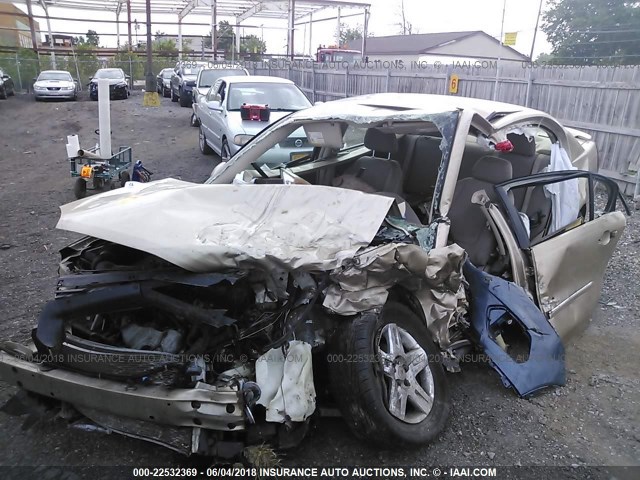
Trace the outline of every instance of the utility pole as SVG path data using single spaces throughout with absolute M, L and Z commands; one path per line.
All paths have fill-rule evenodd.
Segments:
M 145 92 L 143 102 L 144 106 L 160 107 L 160 100 L 155 87 L 155 79 L 153 74 L 152 55 L 151 15 L 151 9 L 150 0 L 146 0 L 146 29 L 147 27 L 146 35 L 147 39 L 146 50 L 146 79 Z
M 499 85 L 500 66 L 501 62 L 503 44 L 504 30 L 504 23 L 505 19 L 506 7 L 507 0 L 503 0 L 503 8 L 501 26 L 500 40 L 498 58 L 497 56 L 496 75 L 494 88 L 493 95 L 493 100 L 495 101 L 497 100 L 497 96 Z
M 130 0 L 127 0 L 127 14 L 128 36 L 128 52 L 130 53 L 132 49 L 132 41 L 131 20 L 131 5 Z

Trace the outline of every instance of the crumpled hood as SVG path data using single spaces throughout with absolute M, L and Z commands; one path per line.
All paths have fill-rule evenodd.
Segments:
M 332 270 L 372 241 L 393 202 L 392 198 L 332 187 L 307 185 L 205 185 L 167 179 L 148 183 L 129 182 L 125 187 L 63 205 L 57 228 L 96 237 L 150 253 L 190 271 L 201 272 L 232 268 L 256 267 L 319 270 Z

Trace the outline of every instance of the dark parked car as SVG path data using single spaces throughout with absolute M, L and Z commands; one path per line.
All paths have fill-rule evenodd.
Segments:
M 109 85 L 110 99 L 127 99 L 130 95 L 128 82 L 129 78 L 121 68 L 105 68 L 98 70 L 89 83 L 89 92 L 91 100 L 98 100 L 98 79 L 109 79 Z
M 188 62 L 179 62 L 174 70 L 174 74 L 171 78 L 171 100 L 174 102 L 180 102 L 180 106 L 187 107 L 191 106 L 192 102 L 192 93 L 193 89 L 196 85 L 197 76 L 200 70 L 208 65 L 207 62 L 186 61 Z
M 0 70 L 0 99 L 6 99 L 7 97 L 15 94 L 14 83 L 11 77 L 2 70 Z
M 156 78 L 157 82 L 156 89 L 157 92 L 165 97 L 169 97 L 171 92 L 171 78 L 174 72 L 174 68 L 166 68 L 161 70 L 158 74 Z

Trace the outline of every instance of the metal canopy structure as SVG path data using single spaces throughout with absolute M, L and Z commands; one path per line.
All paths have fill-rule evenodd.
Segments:
M 359 10 L 364 16 L 363 51 L 367 32 L 370 4 L 361 1 L 345 0 L 151 0 L 151 14 L 175 14 L 178 28 L 178 50 L 182 53 L 182 21 L 190 14 L 211 16 L 211 31 L 213 50 L 217 52 L 217 40 L 216 29 L 219 17 L 235 18 L 236 38 L 235 50 L 240 51 L 240 28 L 242 23 L 250 18 L 276 19 L 287 20 L 287 55 L 294 57 L 294 39 L 295 25 L 308 24 L 311 31 L 314 21 L 314 15 L 326 10 L 337 10 L 338 32 L 341 19 L 341 10 Z M 8 0 L 12 3 L 26 4 L 31 18 L 31 4 L 38 4 L 44 9 L 47 20 L 49 20 L 48 8 L 110 12 L 114 14 L 119 37 L 120 14 L 126 13 L 127 19 L 129 45 L 131 45 L 131 15 L 135 13 L 146 13 L 146 0 Z

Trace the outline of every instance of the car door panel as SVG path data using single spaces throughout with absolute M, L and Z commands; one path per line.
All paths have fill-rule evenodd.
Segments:
M 568 338 L 581 331 L 588 323 L 599 299 L 605 270 L 625 227 L 626 220 L 622 212 L 611 212 L 531 247 L 532 264 L 535 271 L 538 298 L 542 309 L 549 317 L 551 323 L 562 338 Z
M 514 236 L 531 265 L 539 307 L 546 314 L 554 328 L 564 340 L 578 333 L 588 325 L 599 298 L 605 271 L 626 224 L 625 215 L 615 210 L 619 199 L 629 214 L 628 209 L 615 182 L 605 177 L 585 171 L 574 170 L 536 174 L 496 185 L 496 190 L 508 217 L 511 231 L 503 234 Z M 514 206 L 512 190 L 519 188 L 531 189 L 573 180 L 580 182 L 584 187 L 585 192 L 580 192 L 581 211 L 576 220 L 556 231 L 548 230 L 532 240 L 521 216 Z
M 218 153 L 221 153 L 222 137 L 224 126 L 225 113 L 224 108 L 224 100 L 222 94 L 224 91 L 226 86 L 225 82 L 221 82 L 216 90 L 216 101 L 219 101 L 220 105 L 220 109 L 209 109 L 211 121 L 210 123 L 211 127 L 212 140 L 215 144 L 214 150 Z

